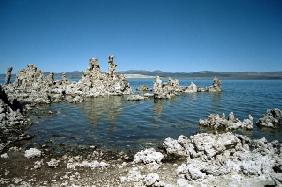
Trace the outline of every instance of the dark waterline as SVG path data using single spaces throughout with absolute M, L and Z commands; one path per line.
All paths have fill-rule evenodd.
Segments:
M 34 124 L 30 128 L 27 132 L 34 136 L 29 145 L 34 144 L 49 144 L 53 146 L 61 146 L 74 148 L 81 147 L 87 147 L 90 145 L 97 145 L 107 149 L 132 150 L 140 149 L 144 147 L 155 146 L 162 142 L 164 138 L 169 137 L 177 138 L 181 134 L 188 136 L 192 135 L 198 132 L 205 132 L 207 129 L 200 129 L 198 125 L 198 119 L 207 117 L 211 113 L 225 113 L 227 116 L 232 110 L 240 120 L 247 118 L 248 114 L 254 115 L 255 122 L 267 108 L 282 108 L 282 80 L 271 81 L 265 80 L 248 80 L 242 81 L 230 80 L 222 81 L 223 93 L 207 93 L 185 94 L 174 98 L 170 100 L 163 100 L 155 101 L 151 99 L 139 102 L 132 102 L 126 101 L 126 97 L 120 97 L 116 96 L 92 98 L 82 103 L 77 104 L 65 103 L 56 103 L 33 110 L 30 115 Z M 282 129 L 260 129 L 255 125 L 253 131 L 239 131 L 237 132 L 255 138 L 260 138 L 264 136 L 269 140 L 278 140 L 282 143 Z M 142 84 L 152 87 L 152 80 L 136 79 L 130 79 L 130 85 L 135 89 Z M 211 80 L 195 80 L 196 85 L 205 86 L 211 84 Z M 186 85 L 190 84 L 190 80 L 181 80 L 181 85 Z M 49 110 L 53 111 L 54 115 L 48 115 Z

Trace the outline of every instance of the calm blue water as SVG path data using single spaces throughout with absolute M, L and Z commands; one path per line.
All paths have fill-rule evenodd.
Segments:
M 198 124 L 198 119 L 207 117 L 211 113 L 225 113 L 227 116 L 232 110 L 239 119 L 247 118 L 248 114 L 254 115 L 255 122 L 264 111 L 268 108 L 282 108 L 282 80 L 242 80 L 238 81 L 234 80 L 227 80 L 222 81 L 223 93 L 205 93 L 187 94 L 176 97 L 170 100 L 163 100 L 155 101 L 151 99 L 139 102 L 134 102 L 126 101 L 126 97 L 104 97 L 90 99 L 85 102 L 79 104 L 63 103 L 58 103 L 46 106 L 42 106 L 32 111 L 31 117 L 34 124 L 27 132 L 35 136 L 30 144 L 39 144 L 50 143 L 53 145 L 60 145 L 74 147 L 80 146 L 97 145 L 110 149 L 138 149 L 149 146 L 155 146 L 162 142 L 164 138 L 169 137 L 177 138 L 181 134 L 188 136 L 192 135 L 198 132 L 203 132 L 207 129 L 199 129 Z M 239 131 L 237 132 L 252 137 L 259 138 L 263 136 L 270 140 L 278 139 L 282 143 L 282 128 L 278 129 L 260 129 L 254 124 L 254 130 L 250 131 Z M 152 87 L 152 80 L 140 80 L 136 79 L 129 82 L 134 89 L 143 84 Z M 211 84 L 211 80 L 193 80 L 197 85 L 204 86 Z M 190 80 L 181 80 L 181 85 L 186 85 L 190 84 Z M 54 115 L 48 115 L 49 110 L 53 111 Z

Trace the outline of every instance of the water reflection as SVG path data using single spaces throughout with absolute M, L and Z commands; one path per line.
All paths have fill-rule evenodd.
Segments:
M 221 99 L 222 93 L 220 92 L 218 93 L 210 93 L 209 95 L 211 98 L 211 102 L 212 100 L 211 105 L 211 109 L 213 112 L 214 113 L 221 112 L 221 106 L 220 108 L 221 104 Z
M 160 118 L 161 114 L 163 110 L 163 108 L 164 100 L 154 100 L 153 111 L 155 115 L 155 119 L 156 117 L 157 119 Z
M 106 119 L 106 123 L 108 126 L 108 132 L 112 132 L 115 127 L 117 119 L 118 119 L 123 107 L 122 106 L 124 98 L 123 97 L 115 96 L 105 96 L 107 97 L 103 97 L 91 98 L 82 103 L 78 105 L 79 107 L 83 112 L 89 120 L 91 124 L 95 127 L 96 127 L 100 124 L 106 125 L 103 121 Z

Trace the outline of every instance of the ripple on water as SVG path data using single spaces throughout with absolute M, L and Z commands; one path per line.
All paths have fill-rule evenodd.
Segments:
M 114 148 L 123 149 L 140 149 L 140 147 L 157 145 L 163 141 L 163 139 L 170 136 L 175 138 L 182 134 L 188 136 L 192 135 L 198 132 L 204 132 L 208 130 L 197 127 L 200 118 L 205 118 L 211 113 L 216 113 L 228 115 L 232 110 L 239 119 L 243 119 L 247 118 L 248 114 L 253 114 L 255 122 L 267 108 L 282 108 L 282 81 L 229 81 L 223 81 L 223 92 L 218 94 L 216 93 L 201 93 L 189 94 L 178 96 L 170 100 L 162 100 L 156 101 L 150 99 L 139 102 L 128 102 L 125 97 L 102 97 L 89 99 L 82 103 L 77 104 L 65 103 L 55 103 L 51 105 L 42 106 L 38 109 L 32 111 L 30 115 L 35 124 L 27 131 L 36 137 L 30 142 L 36 144 L 41 144 L 51 142 L 53 146 L 58 144 L 71 146 L 96 145 L 100 145 L 110 149 Z M 241 131 L 237 132 L 256 138 L 264 136 L 271 140 L 277 139 L 282 142 L 282 129 L 260 129 L 255 126 L 253 131 Z M 135 88 L 142 84 L 152 86 L 151 80 L 131 80 L 130 83 Z M 195 83 L 202 86 L 210 85 L 210 81 L 196 80 Z M 185 85 L 191 84 L 187 79 L 180 82 Z M 54 115 L 48 115 L 49 110 L 53 111 Z

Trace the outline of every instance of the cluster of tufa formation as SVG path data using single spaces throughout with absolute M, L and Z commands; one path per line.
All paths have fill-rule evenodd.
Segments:
M 182 92 L 182 88 L 179 85 L 179 81 L 176 79 L 169 78 L 168 82 L 166 82 L 162 83 L 162 81 L 159 76 L 156 76 L 156 78 L 153 87 L 154 94 L 154 98 L 159 99 L 169 99 L 173 96 L 177 95 L 178 93 Z
M 107 95 L 122 95 L 131 93 L 131 89 L 128 83 L 123 74 L 117 74 L 115 71 L 116 65 L 113 60 L 114 56 L 109 56 L 108 64 L 109 68 L 108 73 L 104 73 L 100 71 L 100 67 L 96 58 L 91 58 L 89 61 L 89 65 L 88 69 L 84 72 L 81 79 L 77 82 L 71 82 L 67 79 L 65 74 L 62 74 L 61 80 L 54 81 L 54 74 L 52 73 L 46 76 L 35 66 L 31 64 L 27 65 L 27 67 L 17 73 L 15 82 L 12 84 L 10 83 L 12 67 L 7 70 L 7 78 L 6 85 L 3 86 L 9 96 L 9 98 L 16 99 L 22 102 L 29 103 L 45 103 L 56 102 L 64 100 L 67 100 L 71 102 L 77 102 L 81 101 L 86 97 L 93 97 Z
M 221 81 L 216 77 L 214 78 L 213 83 L 211 86 L 203 88 L 199 87 L 192 82 L 190 83 L 192 84 L 186 87 L 183 87 L 179 85 L 179 80 L 169 78 L 168 82 L 165 82 L 163 83 L 159 76 L 157 76 L 154 82 L 153 88 L 154 98 L 159 99 L 169 99 L 174 96 L 184 92 L 185 93 L 207 92 L 221 92 Z
M 16 99 L 22 102 L 33 103 L 31 102 L 40 103 L 49 103 L 51 99 L 51 89 L 53 85 L 53 80 L 45 77 L 43 73 L 35 66 L 31 64 L 29 64 L 26 68 L 21 70 L 17 73 L 15 83 L 11 84 L 7 81 L 8 84 L 4 85 L 4 87 L 10 99 Z M 7 77 L 9 77 L 9 74 L 7 74 Z
M 196 91 L 201 92 L 221 92 L 221 81 L 216 77 L 214 77 L 213 82 L 213 84 L 211 86 L 203 88 L 198 88 L 198 90 Z
M 279 127 L 282 123 L 282 111 L 280 109 L 276 108 L 272 109 L 268 109 L 264 115 L 260 118 L 259 119 L 256 123 L 258 125 L 264 127 L 268 127 L 275 128 Z
M 74 95 L 82 97 L 93 97 L 107 95 L 129 95 L 132 91 L 130 87 L 128 82 L 123 74 L 117 74 L 115 71 L 116 65 L 113 60 L 114 56 L 109 56 L 108 63 L 108 73 L 103 73 L 100 71 L 100 67 L 96 58 L 91 58 L 89 61 L 89 66 L 87 70 L 83 74 L 81 79 L 77 83 L 69 84 L 66 89 L 66 94 L 70 95 Z
M 23 110 L 22 106 L 15 100 L 11 101 L 9 100 L 7 95 L 0 85 L 0 153 L 2 152 L 5 147 L 11 143 L 12 143 L 18 139 L 20 135 L 22 135 L 24 130 L 27 125 L 27 121 L 22 114 L 22 110 Z
M 228 116 L 228 117 L 226 120 L 224 113 L 221 117 L 217 114 L 210 114 L 207 119 L 201 119 L 200 118 L 199 123 L 201 126 L 208 127 L 214 129 L 218 129 L 231 130 L 235 129 L 242 128 L 249 130 L 253 129 L 253 118 L 250 114 L 248 117 L 248 119 L 243 119 L 245 120 L 241 121 L 237 118 L 236 119 L 234 115 L 232 111 Z

